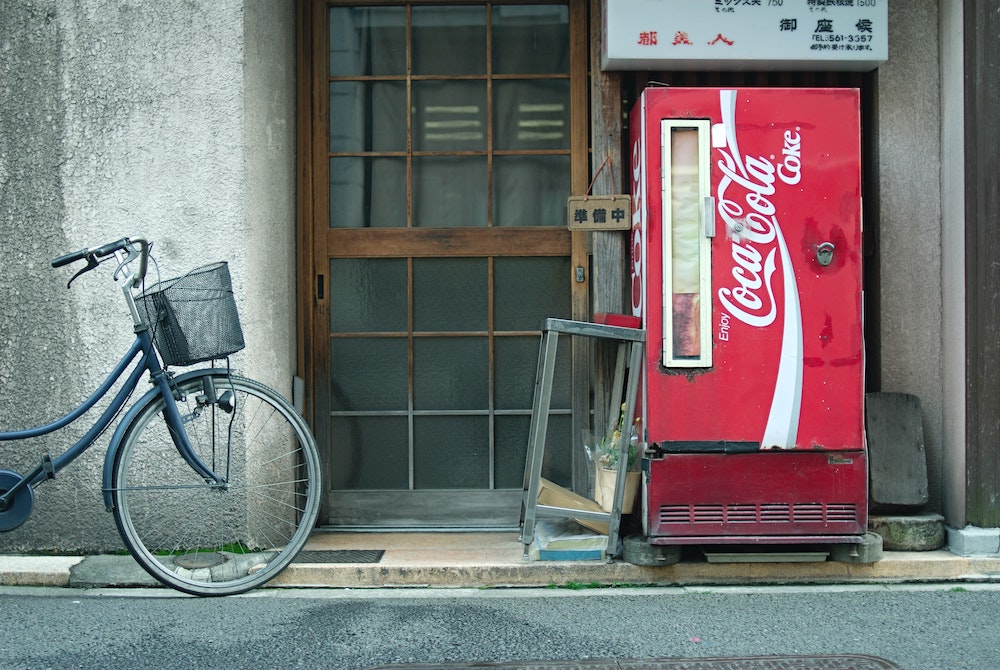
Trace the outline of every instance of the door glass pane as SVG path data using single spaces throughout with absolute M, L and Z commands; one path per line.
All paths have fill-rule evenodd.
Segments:
M 387 157 L 342 157 L 330 159 L 330 228 L 406 227 L 406 159 Z
M 407 489 L 409 484 L 408 464 L 409 460 L 408 421 L 406 417 L 375 417 L 339 416 L 332 419 L 331 424 L 332 463 L 330 488 L 335 490 L 354 489 Z M 403 467 L 387 467 L 388 463 Z
M 529 413 L 533 403 L 534 381 L 539 353 L 540 337 L 496 337 L 495 342 L 495 402 L 497 410 L 521 410 Z M 557 358 L 553 376 L 551 403 L 552 409 L 568 409 L 570 405 L 570 381 L 571 349 L 568 339 L 557 348 Z
M 489 407 L 489 371 L 488 340 L 484 337 L 428 337 L 415 339 L 413 345 L 413 367 L 414 407 L 418 410 L 469 410 Z
M 331 343 L 331 366 L 335 372 L 331 384 L 331 410 L 336 411 L 359 411 L 406 410 L 408 405 L 408 367 L 407 342 L 405 338 L 335 338 Z
M 497 81 L 494 85 L 494 107 L 495 147 L 500 150 L 565 150 L 569 148 L 569 81 L 562 79 Z
M 483 227 L 487 225 L 487 161 L 485 157 L 415 157 L 413 161 L 413 226 L 418 227 L 451 228 L 456 227 Z
M 414 7 L 412 11 L 413 31 L 412 35 L 413 45 L 413 73 L 419 75 L 465 74 L 469 75 L 486 74 L 486 7 L 451 7 Z
M 485 331 L 488 326 L 488 266 L 486 258 L 465 258 L 447 259 L 438 258 L 434 259 L 413 259 L 414 280 L 413 289 L 414 314 L 413 327 L 417 332 L 470 331 Z
M 495 470 L 494 475 L 496 489 L 520 489 L 524 481 L 524 463 L 528 448 L 528 432 L 531 422 L 531 416 L 497 416 L 496 421 L 496 429 L 497 433 L 494 463 Z M 573 478 L 572 458 L 573 442 L 570 432 L 571 419 L 569 414 L 549 414 L 549 427 L 545 441 L 545 456 L 542 462 L 542 476 L 560 486 L 570 486 Z
M 494 176 L 493 221 L 496 226 L 541 226 L 566 227 L 566 203 L 570 192 L 569 155 L 540 155 L 535 156 L 499 156 L 494 159 Z
M 502 5 L 494 8 L 492 18 L 493 50 L 493 72 L 499 74 L 532 74 L 555 73 L 564 74 L 569 72 L 569 51 L 568 8 L 564 5 L 519 6 Z
M 486 84 L 482 81 L 419 81 L 413 83 L 414 127 L 414 149 L 418 151 L 481 151 L 486 149 Z
M 530 422 L 530 416 L 497 416 L 496 421 L 495 487 L 499 489 L 508 488 L 522 488 Z M 549 418 L 542 472 L 544 477 L 561 486 L 570 487 L 572 478 L 572 452 L 571 417 L 567 414 L 552 414 Z
M 419 416 L 414 419 L 414 484 L 417 489 L 486 489 L 490 487 L 489 434 L 489 419 L 484 416 Z
M 496 446 L 495 453 L 495 485 L 497 489 L 522 487 L 526 457 L 528 436 L 530 427 L 530 416 L 498 416 L 495 420 Z
M 406 73 L 405 29 L 406 17 L 405 8 L 384 8 L 334 7 L 329 10 L 329 36 L 330 52 L 329 71 L 331 76 L 401 75 Z
M 330 83 L 330 151 L 335 152 L 402 152 L 406 150 L 406 88 L 404 82 L 352 82 L 340 81 Z
M 405 332 L 407 328 L 407 263 L 405 259 L 359 259 L 331 259 L 329 281 L 331 309 L 330 319 L 332 332 Z
M 538 290 L 542 287 L 566 286 L 570 281 L 571 274 L 569 257 L 501 257 L 494 260 L 495 288 L 495 329 L 512 331 L 523 330 L 535 331 L 541 329 L 543 320 L 547 318 L 569 318 L 571 314 L 570 296 L 568 290 Z

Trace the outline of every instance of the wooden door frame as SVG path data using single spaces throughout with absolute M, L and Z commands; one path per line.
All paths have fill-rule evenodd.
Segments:
M 297 365 L 305 385 L 304 410 L 306 418 L 320 442 L 325 481 L 331 481 L 332 468 L 324 441 L 330 430 L 330 416 L 317 408 L 329 407 L 328 385 L 316 373 L 330 368 L 329 347 L 318 341 L 318 323 L 329 323 L 329 311 L 316 292 L 329 289 L 318 285 L 317 277 L 328 273 L 321 265 L 329 260 L 315 256 L 323 247 L 313 226 L 314 220 L 329 218 L 329 201 L 317 198 L 316 180 L 322 176 L 317 169 L 317 159 L 326 153 L 319 139 L 328 136 L 321 93 L 327 86 L 324 68 L 315 66 L 326 46 L 321 38 L 329 3 L 325 0 L 296 0 L 296 149 L 296 238 L 297 252 L 296 291 L 298 355 Z M 585 195 L 589 181 L 589 60 L 588 0 L 565 0 L 570 12 L 570 135 L 571 191 L 573 195 Z M 579 487 L 584 457 L 578 443 L 589 422 L 590 383 L 589 350 L 585 342 L 573 342 L 571 391 L 573 444 L 571 470 L 574 474 L 574 487 Z M 586 233 L 569 231 L 570 262 L 575 274 L 582 269 L 584 280 L 571 288 L 571 312 L 574 319 L 588 319 L 590 315 L 589 289 L 588 237 Z M 524 239 L 526 231 L 495 228 L 491 234 L 514 245 L 531 244 Z M 328 487 L 324 486 L 321 518 L 330 518 Z M 456 4 L 481 4 L 480 0 L 451 0 Z M 386 4 L 373 0 L 357 0 L 351 4 Z M 522 4 L 547 4 L 530 0 Z M 410 4 L 419 4 L 424 0 L 410 0 Z

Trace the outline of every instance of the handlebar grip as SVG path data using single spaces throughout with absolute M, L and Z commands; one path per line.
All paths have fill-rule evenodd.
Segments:
M 129 243 L 129 238 L 126 237 L 104 245 L 92 251 L 99 259 L 108 256 L 121 249 L 125 249 Z
M 62 255 L 56 258 L 51 261 L 51 267 L 56 268 L 61 267 L 82 259 L 86 258 L 88 251 L 86 248 L 78 251 Z
M 77 261 L 85 259 L 89 256 L 93 256 L 97 258 L 103 258 L 112 254 L 117 250 L 126 248 L 129 243 L 129 238 L 122 238 L 116 241 L 106 244 L 96 248 L 86 248 L 60 256 L 52 260 L 51 264 L 53 268 L 61 267 Z

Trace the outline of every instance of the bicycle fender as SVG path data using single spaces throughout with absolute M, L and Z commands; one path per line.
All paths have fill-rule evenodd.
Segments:
M 102 483 L 102 492 L 106 509 L 110 512 L 114 510 L 112 482 L 114 465 L 122 440 L 138 414 L 150 403 L 154 401 L 160 394 L 159 388 L 155 387 L 148 391 L 137 401 L 131 406 L 125 415 L 118 423 L 110 441 L 103 466 Z M 173 384 L 180 384 L 190 379 L 210 374 L 227 374 L 224 370 L 209 368 L 203 368 L 180 375 L 173 379 Z

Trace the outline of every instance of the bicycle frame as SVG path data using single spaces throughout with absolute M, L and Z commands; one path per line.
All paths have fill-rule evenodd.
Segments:
M 214 472 L 195 454 L 185 430 L 173 393 L 171 378 L 163 368 L 153 348 L 152 336 L 149 328 L 138 315 L 132 296 L 127 285 L 125 290 L 136 324 L 136 338 L 132 345 L 100 386 L 80 405 L 61 418 L 49 424 L 23 430 L 0 432 L 0 441 L 10 441 L 38 437 L 53 433 L 71 424 L 96 405 L 124 375 L 137 356 L 141 355 L 109 405 L 86 433 L 73 445 L 63 453 L 53 458 L 46 452 L 37 466 L 0 497 L 0 510 L 5 509 L 20 491 L 28 486 L 36 487 L 46 480 L 51 479 L 88 449 L 112 423 L 137 387 L 144 373 L 148 372 L 155 388 L 142 397 L 157 393 L 164 399 L 163 417 L 166 422 L 174 444 L 181 456 L 206 481 L 221 486 L 226 484 L 225 479 Z M 109 444 L 104 463 L 103 488 L 106 506 L 110 510 L 113 506 L 111 492 L 111 474 L 118 447 L 135 411 L 145 403 L 139 401 L 119 424 Z

